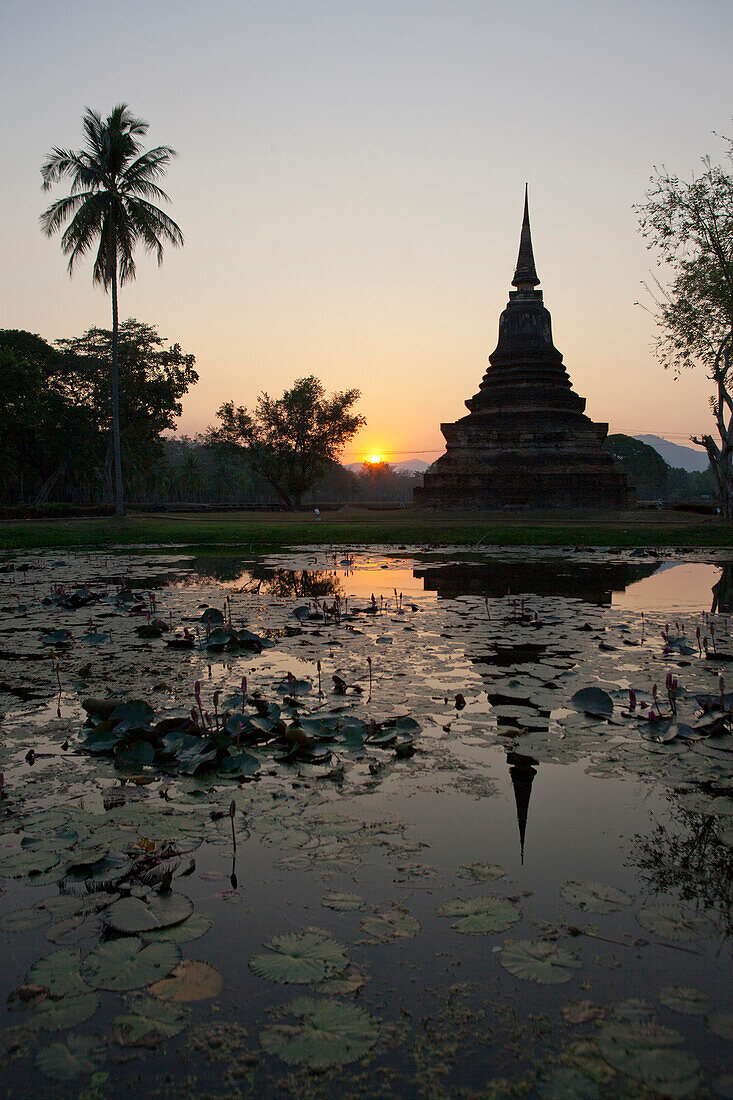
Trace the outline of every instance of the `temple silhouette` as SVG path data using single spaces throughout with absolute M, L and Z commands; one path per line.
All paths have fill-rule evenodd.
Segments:
M 611 457 L 602 448 L 609 426 L 591 421 L 584 413 L 586 401 L 573 390 L 562 356 L 553 343 L 550 314 L 544 305 L 533 254 L 527 188 L 518 259 L 507 306 L 500 318 L 498 343 L 476 395 L 465 402 L 470 413 L 454 423 L 441 424 L 447 450 L 425 473 L 423 489 L 414 489 L 414 506 L 429 509 L 552 508 L 621 509 L 628 507 L 630 495 L 624 474 L 615 468 Z

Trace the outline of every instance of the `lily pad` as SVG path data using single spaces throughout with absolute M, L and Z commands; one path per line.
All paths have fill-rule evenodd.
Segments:
M 201 914 L 194 913 L 181 923 L 168 927 L 147 931 L 143 934 L 143 939 L 147 942 L 153 942 L 159 940 L 164 940 L 180 944 L 196 940 L 208 932 L 212 925 L 212 919 Z
M 690 940 L 702 935 L 710 935 L 715 931 L 712 922 L 705 916 L 696 913 L 692 910 L 676 903 L 658 902 L 642 908 L 637 914 L 637 921 L 646 929 L 664 938 L 675 941 Z
M 506 872 L 500 865 L 486 862 L 476 862 L 466 865 L 460 865 L 457 872 L 459 877 L 468 879 L 475 882 L 484 882 L 491 881 L 505 876 Z
M 710 999 L 703 991 L 695 988 L 683 986 L 668 986 L 659 991 L 659 999 L 666 1007 L 690 1015 L 704 1015 L 708 1013 L 710 1008 Z
M 52 997 L 63 997 L 67 995 L 76 995 L 90 991 L 80 972 L 80 952 L 68 949 L 60 949 L 40 959 L 30 967 L 25 978 L 28 984 L 48 987 Z
M 522 918 L 521 910 L 509 900 L 501 897 L 480 896 L 466 899 L 454 899 L 446 903 L 438 909 L 438 916 L 457 917 L 462 918 L 453 923 L 452 927 L 459 932 L 469 934 L 490 934 L 505 931 Z
M 632 896 L 620 889 L 598 882 L 577 882 L 569 880 L 564 883 L 560 890 L 560 895 L 567 903 L 584 911 L 600 914 L 608 914 L 618 911 L 620 906 L 627 906 L 633 903 Z
M 577 956 L 565 949 L 547 941 L 521 940 L 509 945 L 503 949 L 499 957 L 500 963 L 513 975 L 524 980 L 531 980 L 543 984 L 559 984 L 569 981 L 573 976 L 572 971 L 581 967 L 581 963 Z
M 264 945 L 272 953 L 253 957 L 250 961 L 250 967 L 260 976 L 281 983 L 303 983 L 316 982 L 343 972 L 348 964 L 346 949 L 322 929 L 308 928 L 301 932 L 289 933 L 275 937 Z
M 87 982 L 95 988 L 119 991 L 142 988 L 169 974 L 180 961 L 181 953 L 177 945 L 166 941 L 144 944 L 139 938 L 126 937 L 101 944 L 88 955 L 84 962 L 82 973 Z
M 125 933 L 145 932 L 165 928 L 181 923 L 193 913 L 193 902 L 183 894 L 172 892 L 152 894 L 144 899 L 133 897 L 123 898 L 115 902 L 106 910 L 105 921 L 114 930 Z
M 96 990 L 76 995 L 69 995 L 54 999 L 48 998 L 41 1002 L 33 1018 L 34 1023 L 48 1030 L 55 1031 L 74 1026 L 92 1017 L 100 1007 L 100 998 Z
M 365 899 L 361 896 L 356 894 L 341 892 L 337 892 L 326 895 L 322 900 L 322 905 L 325 907 L 335 911 L 344 912 L 363 909 L 365 906 Z
M 151 985 L 149 991 L 156 997 L 180 1003 L 198 1001 L 216 997 L 221 993 L 222 981 L 220 972 L 206 962 L 191 960 L 184 960 L 173 971 L 171 976 Z
M 539 1078 L 536 1085 L 537 1095 L 544 1100 L 597 1100 L 601 1095 L 597 1084 L 590 1078 L 575 1068 L 566 1066 L 557 1066 L 543 1072 Z
M 691 1053 L 670 1049 L 682 1041 L 681 1033 L 652 1022 L 607 1024 L 599 1033 L 596 1040 L 600 1053 L 610 1065 L 664 1096 L 675 1097 L 684 1097 L 695 1093 L 699 1084 L 699 1063 Z
M 608 693 L 599 688 L 591 687 L 576 692 L 571 698 L 570 703 L 577 711 L 596 717 L 609 718 L 613 712 L 613 700 Z
M 128 1012 L 117 1016 L 113 1022 L 113 1035 L 115 1042 L 122 1046 L 151 1048 L 157 1046 L 164 1040 L 174 1036 L 185 1028 L 189 1020 L 190 1010 L 154 997 L 147 997 L 132 1004 Z
M 69 1081 L 95 1073 L 104 1058 L 106 1051 L 103 1043 L 96 1037 L 71 1034 L 65 1043 L 57 1042 L 40 1049 L 36 1056 L 36 1064 L 41 1073 L 56 1080 Z
M 286 1012 L 296 1017 L 299 1022 L 293 1025 L 277 1024 L 266 1027 L 260 1033 L 260 1043 L 267 1052 L 277 1056 L 288 1064 L 306 1066 L 312 1069 L 322 1069 L 332 1066 L 348 1064 L 364 1056 L 377 1042 L 379 1035 L 378 1021 L 361 1007 L 329 998 L 319 1001 L 309 998 L 301 998 L 288 1005 Z
M 392 942 L 397 939 L 411 938 L 417 935 L 421 929 L 420 921 L 405 908 L 395 904 L 391 908 L 382 910 L 373 915 L 363 918 L 360 925 L 360 930 L 379 942 L 386 943 Z

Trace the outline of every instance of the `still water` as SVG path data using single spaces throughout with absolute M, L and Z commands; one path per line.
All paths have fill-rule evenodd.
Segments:
M 0 994 L 7 1003 L 0 1040 L 7 1096 L 123 1096 L 135 1087 L 160 1096 L 321 1096 L 408 1097 L 730 1095 L 733 771 L 724 714 L 714 737 L 697 696 L 718 698 L 732 648 L 727 614 L 711 616 L 712 592 L 727 562 L 610 554 L 393 555 L 311 549 L 258 561 L 230 555 L 31 558 L 29 570 L 3 575 L 0 662 L 4 786 L 0 918 L 4 936 Z M 206 767 L 187 775 L 169 759 L 125 768 L 110 752 L 79 752 L 87 698 L 110 695 L 149 703 L 155 715 L 138 735 L 149 738 L 152 721 L 181 722 L 199 697 L 206 715 L 277 705 L 283 730 L 310 729 L 305 747 L 274 729 L 247 745 L 258 770 L 236 781 Z M 161 991 L 138 958 L 154 940 L 138 927 L 119 928 L 112 907 L 127 896 L 159 911 L 160 867 L 171 871 L 170 892 L 190 900 L 192 915 L 160 930 L 174 945 L 174 986 Z M 209 607 L 264 640 L 261 652 L 216 648 L 201 617 Z M 155 618 L 196 637 L 190 649 L 177 649 L 139 630 Z M 111 976 L 101 966 L 110 943 L 132 957 Z M 149 611 L 135 615 L 119 598 L 121 577 Z M 82 607 L 62 606 L 81 585 L 100 598 Z M 42 642 L 49 629 L 70 633 L 58 649 Z M 589 687 L 598 693 L 588 711 L 572 699 Z M 411 731 L 390 735 L 391 718 Z

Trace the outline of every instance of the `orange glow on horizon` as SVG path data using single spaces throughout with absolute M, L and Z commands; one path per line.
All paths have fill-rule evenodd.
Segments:
M 381 464 L 384 460 L 382 456 L 378 454 L 374 454 L 368 457 L 368 463 L 374 465 Z

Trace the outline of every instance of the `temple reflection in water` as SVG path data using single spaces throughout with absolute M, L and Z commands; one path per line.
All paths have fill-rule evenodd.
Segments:
M 564 556 L 553 559 L 526 561 L 453 562 L 444 565 L 429 565 L 414 569 L 413 576 L 423 580 L 425 591 L 436 592 L 441 598 L 453 598 L 466 595 L 501 597 L 511 594 L 528 594 L 577 598 L 598 605 L 611 605 L 613 592 L 623 592 L 626 587 L 651 575 L 659 568 L 658 563 L 634 563 L 573 561 Z

